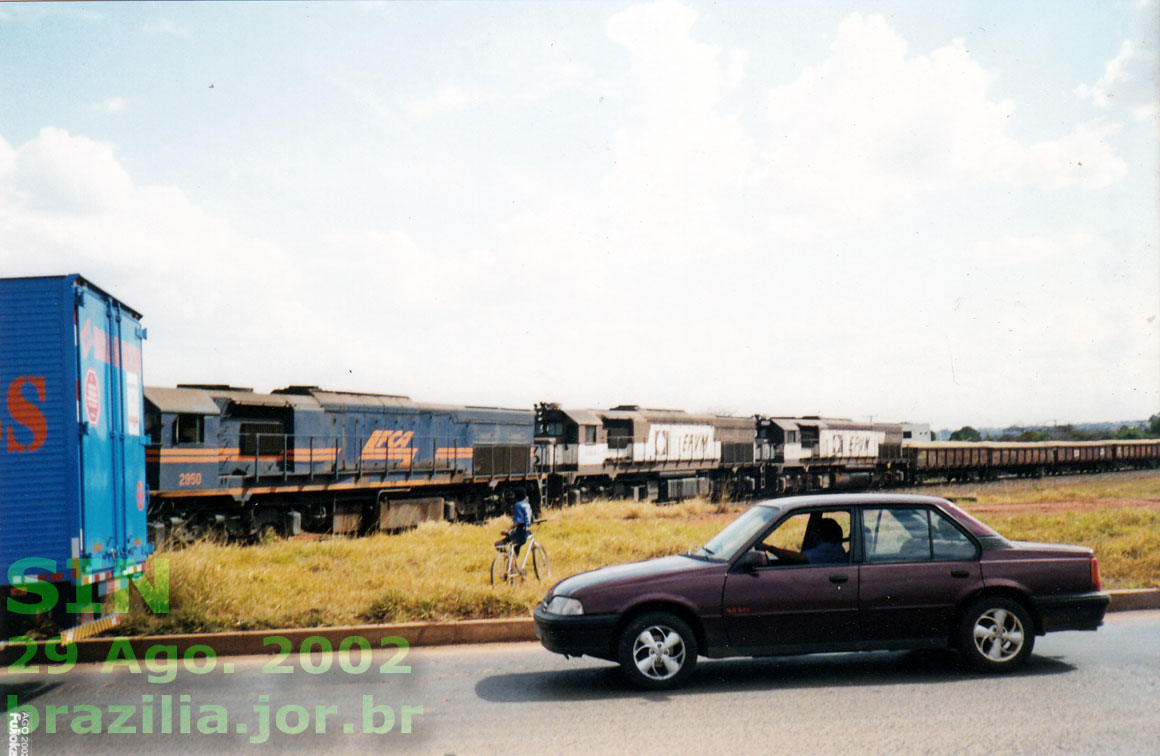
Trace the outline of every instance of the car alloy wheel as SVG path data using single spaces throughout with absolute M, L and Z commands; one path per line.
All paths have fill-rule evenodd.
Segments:
M 997 608 L 989 610 L 976 619 L 973 634 L 974 641 L 977 651 L 992 661 L 1005 662 L 1017 656 L 1022 649 L 1024 638 L 1024 628 L 1016 615 L 1005 609 Z
M 1034 626 L 1026 610 L 1015 600 L 999 597 L 981 599 L 972 604 L 963 615 L 959 627 L 959 645 L 969 662 L 977 668 L 989 671 L 1005 671 L 1022 665 L 1030 655 L 1034 642 Z
M 671 614 L 659 612 L 643 614 L 628 624 L 620 637 L 618 657 L 623 670 L 630 682 L 639 687 L 654 690 L 674 687 L 684 682 L 692 672 L 696 664 L 697 650 L 695 637 L 686 623 Z

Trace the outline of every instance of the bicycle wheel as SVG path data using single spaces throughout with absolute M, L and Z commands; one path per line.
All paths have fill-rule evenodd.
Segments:
M 508 562 L 508 554 L 504 552 L 500 552 L 494 559 L 491 565 L 490 576 L 490 581 L 493 586 L 498 582 L 505 582 L 509 579 L 510 573 Z
M 531 559 L 532 557 L 533 570 L 537 579 L 550 578 L 551 572 L 550 562 L 546 550 L 539 542 L 533 544 Z

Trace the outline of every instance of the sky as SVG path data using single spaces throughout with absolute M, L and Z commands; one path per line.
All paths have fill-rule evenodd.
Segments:
M 652 2 L 0 4 L 0 276 L 81 274 L 144 314 L 146 384 L 223 383 L 266 391 L 291 384 L 409 396 L 420 401 L 529 408 L 542 400 L 573 407 L 648 406 L 737 414 L 810 415 L 981 427 L 1143 419 L 1160 410 L 1160 188 L 1157 0 L 1018 2 Z

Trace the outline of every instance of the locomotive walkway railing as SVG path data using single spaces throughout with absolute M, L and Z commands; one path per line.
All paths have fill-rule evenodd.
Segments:
M 395 475 L 405 479 L 440 475 L 513 479 L 532 476 L 537 473 L 532 444 L 476 444 L 468 447 L 462 440 L 446 436 L 416 436 L 407 431 L 379 430 L 368 435 L 329 436 L 258 433 L 242 436 L 240 453 L 228 459 L 231 473 L 255 480 L 280 478 L 284 481 L 305 476 L 309 480 L 353 475 L 357 477 Z

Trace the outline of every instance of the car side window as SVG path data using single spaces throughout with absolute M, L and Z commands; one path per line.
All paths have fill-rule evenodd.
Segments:
M 870 563 L 928 561 L 932 558 L 929 512 L 926 508 L 900 507 L 865 509 L 863 513 L 863 528 L 865 560 Z
M 833 564 L 846 564 L 850 562 L 850 530 L 851 516 L 848 510 L 802 512 L 792 515 L 777 526 L 757 547 L 768 555 L 770 566 Z
M 947 517 L 938 512 L 931 512 L 932 537 L 933 535 L 932 551 L 934 559 L 952 561 L 971 559 L 977 555 L 977 548 L 973 541 L 953 524 Z

